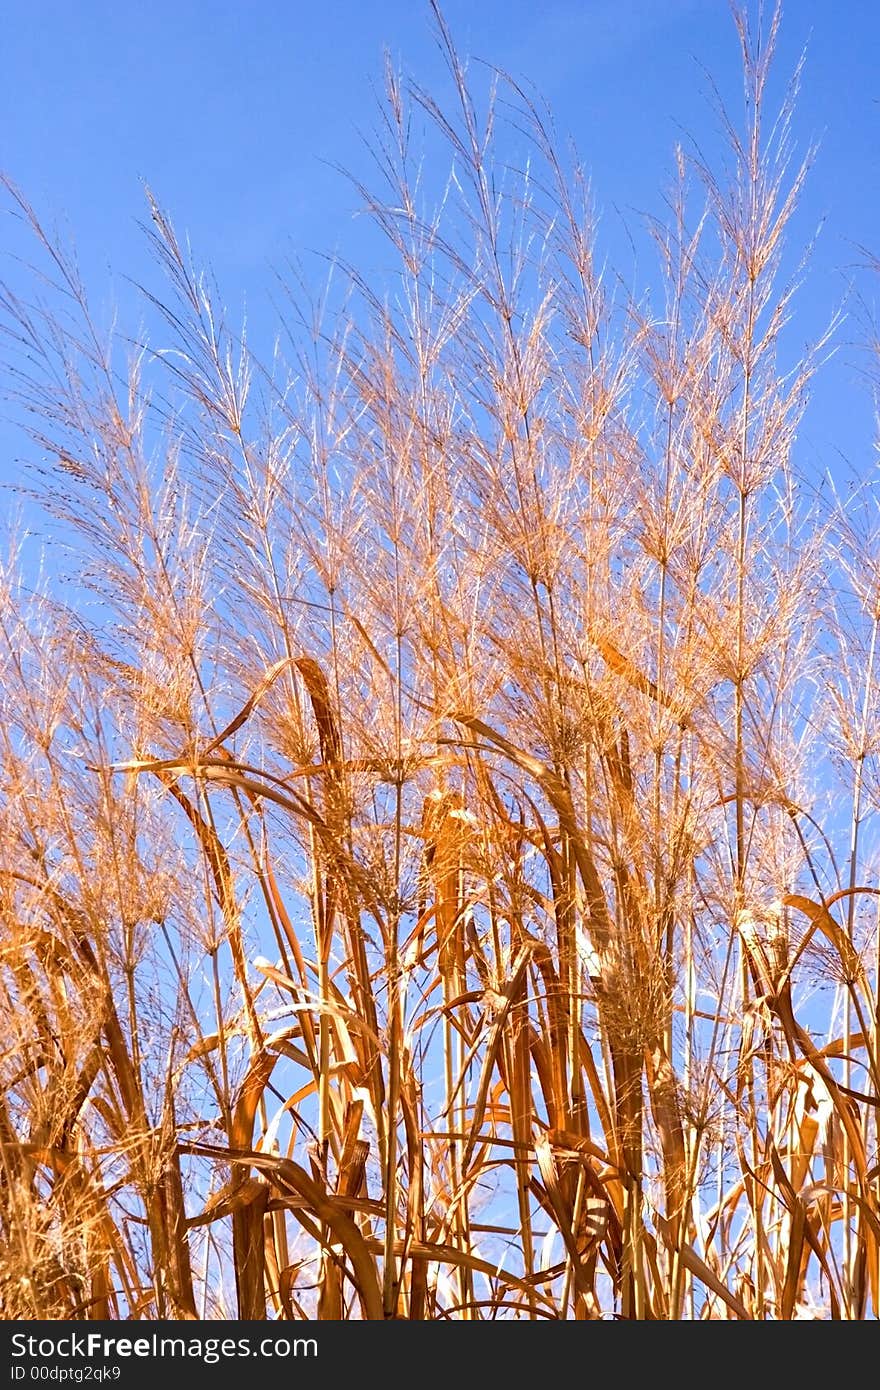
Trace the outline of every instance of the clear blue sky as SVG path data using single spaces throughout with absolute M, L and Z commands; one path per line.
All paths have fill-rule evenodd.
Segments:
M 268 329 L 272 271 L 287 255 L 340 248 L 355 259 L 376 253 L 359 228 L 356 194 L 331 165 L 368 175 L 370 165 L 361 137 L 373 128 L 384 49 L 424 86 L 442 88 L 442 66 L 424 0 L 332 0 L 328 3 L 136 0 L 3 0 L 0 34 L 0 166 L 48 218 L 61 224 L 76 243 L 83 272 L 99 305 L 116 295 L 125 313 L 132 300 L 123 276 L 144 274 L 142 181 L 147 181 L 217 275 L 231 309 L 246 296 L 251 323 Z M 674 144 L 684 130 L 711 144 L 717 124 L 708 99 L 707 67 L 734 108 L 740 93 L 738 48 L 726 0 L 460 0 L 447 0 L 445 11 L 461 50 L 531 79 L 552 105 L 560 133 L 572 135 L 589 170 L 603 221 L 600 245 L 613 259 L 632 257 L 622 225 L 637 226 L 641 211 L 659 211 Z M 863 245 L 880 254 L 880 4 L 867 0 L 787 0 L 777 72 L 783 77 L 806 45 L 807 59 L 797 125 L 803 147 L 817 139 L 821 147 L 794 232 L 805 240 L 826 219 L 799 312 L 804 338 L 817 331 L 853 275 L 865 296 L 879 298 L 871 277 L 854 271 Z M 818 462 L 838 446 L 860 468 L 868 463 L 871 404 L 855 392 L 858 325 L 851 319 L 840 336 L 841 351 L 819 387 L 803 441 Z M 0 277 L 17 273 L 2 254 L 18 244 L 8 219 L 0 219 Z M 846 410 L 834 409 L 845 391 L 853 400 Z M 0 469 L 8 477 L 6 447 Z

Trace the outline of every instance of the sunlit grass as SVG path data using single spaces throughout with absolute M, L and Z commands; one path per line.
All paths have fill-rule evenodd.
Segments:
M 550 121 L 513 83 L 501 82 L 532 148 L 527 177 L 493 164 L 493 132 L 437 16 L 458 102 L 448 110 L 391 77 L 379 160 L 388 186 L 370 204 L 400 258 L 393 294 L 352 274 L 347 304 L 319 315 L 290 293 L 287 365 L 252 359 L 158 205 L 151 204 L 153 246 L 169 280 L 152 348 L 127 360 L 95 331 L 74 265 L 12 188 L 55 289 L 29 303 L 3 296 L 11 384 L 46 465 L 38 484 L 70 547 L 63 582 L 39 588 L 13 546 L 0 587 L 0 884 L 3 1045 L 0 1097 L 0 1296 L 4 1318 L 876 1318 L 880 1301 L 876 680 L 877 576 L 872 479 L 862 493 L 868 525 L 821 510 L 795 465 L 795 440 L 820 348 L 793 370 L 777 363 L 778 336 L 797 305 L 778 275 L 804 169 L 791 157 L 792 100 L 768 114 L 764 93 L 776 29 L 740 31 L 748 102 L 744 126 L 728 123 L 728 181 L 681 155 L 680 188 L 657 238 L 666 304 L 652 314 L 611 294 L 596 265 L 588 191 L 553 143 Z M 409 103 L 447 143 L 456 174 L 438 211 L 431 211 L 409 140 Z

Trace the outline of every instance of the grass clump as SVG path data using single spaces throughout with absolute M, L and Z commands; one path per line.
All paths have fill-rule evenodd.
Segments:
M 494 167 L 495 105 L 482 115 L 438 12 L 455 98 L 448 109 L 389 74 L 379 163 L 388 187 L 368 203 L 400 261 L 392 294 L 350 272 L 347 304 L 318 317 L 292 295 L 284 322 L 292 360 L 266 368 L 247 349 L 155 202 L 149 234 L 170 288 L 152 299 L 159 352 L 138 352 L 125 368 L 94 328 L 75 268 L 12 189 L 56 284 L 48 307 L 4 295 L 11 382 L 46 460 L 42 494 L 67 537 L 64 583 L 27 584 L 13 548 L 1 585 L 0 996 L 5 1023 L 0 1106 L 0 1297 L 9 1318 L 876 1318 L 878 1303 L 876 725 L 876 571 L 854 514 L 821 516 L 793 453 L 815 359 L 782 370 L 780 340 L 792 301 L 779 272 L 804 169 L 792 161 L 790 97 L 768 117 L 766 87 L 779 16 L 759 36 L 740 18 L 746 124 L 727 123 L 729 179 L 681 154 L 669 220 L 656 228 L 664 306 L 658 315 L 612 295 L 598 267 L 584 175 L 558 153 L 549 116 L 511 79 L 498 79 L 531 146 L 527 176 Z M 449 148 L 456 174 L 439 212 L 428 211 L 408 133 L 415 108 Z

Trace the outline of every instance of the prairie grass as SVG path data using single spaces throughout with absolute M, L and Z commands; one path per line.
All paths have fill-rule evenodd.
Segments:
M 874 478 L 840 514 L 821 509 L 795 462 L 796 435 L 822 345 L 792 368 L 779 344 L 793 305 L 785 237 L 805 172 L 792 153 L 793 91 L 770 112 L 766 90 L 779 14 L 759 34 L 740 16 L 746 120 L 726 124 L 728 178 L 682 152 L 668 219 L 655 227 L 663 300 L 660 310 L 629 302 L 597 265 L 590 197 L 582 170 L 559 152 L 548 112 L 503 74 L 496 85 L 530 149 L 522 175 L 493 162 L 497 97 L 475 96 L 438 10 L 455 99 L 448 108 L 390 74 L 377 154 L 385 188 L 360 191 L 398 258 L 392 286 L 372 285 L 349 269 L 345 302 L 317 308 L 294 286 L 278 313 L 287 361 L 258 362 L 155 202 L 148 235 L 167 277 L 152 341 L 127 360 L 96 331 L 74 264 L 12 187 L 53 292 L 3 297 L 9 380 L 45 465 L 33 476 L 66 544 L 62 576 L 40 581 L 12 543 L 0 583 L 0 996 L 4 1028 L 0 1096 L 0 1299 L 4 1318 L 876 1319 L 880 1298 L 877 804 L 879 579 Z M 414 110 L 447 147 L 455 175 L 433 211 L 409 134 Z

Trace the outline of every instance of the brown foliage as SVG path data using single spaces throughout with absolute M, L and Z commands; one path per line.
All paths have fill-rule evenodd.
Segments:
M 65 583 L 27 588 L 13 553 L 1 589 L 0 998 L 4 1021 L 0 1115 L 0 1292 L 4 1318 L 866 1318 L 879 1312 L 878 991 L 871 821 L 876 801 L 876 595 L 854 532 L 819 516 L 791 457 L 812 363 L 783 373 L 776 354 L 790 299 L 777 280 L 802 171 L 790 165 L 790 104 L 765 123 L 765 88 L 776 23 L 758 40 L 740 23 L 749 106 L 745 131 L 730 124 L 731 183 L 681 156 L 679 197 L 658 237 L 666 307 L 660 318 L 610 300 L 594 261 L 591 215 L 580 170 L 565 168 L 543 111 L 503 78 L 531 139 L 533 170 L 518 183 L 492 171 L 492 114 L 481 118 L 440 17 L 458 107 L 412 93 L 455 157 L 456 181 L 437 215 L 423 209 L 400 84 L 390 76 L 381 163 L 390 188 L 369 205 L 399 254 L 400 278 L 388 300 L 352 272 L 349 305 L 288 326 L 297 352 L 289 369 L 261 367 L 236 336 L 157 205 L 150 235 L 170 281 L 161 354 L 137 356 L 126 371 L 93 329 L 76 271 L 17 197 L 74 315 L 59 320 L 6 295 L 6 324 L 22 354 L 14 381 L 51 463 L 45 499 L 71 539 Z M 706 209 L 691 228 L 686 180 L 696 170 Z

